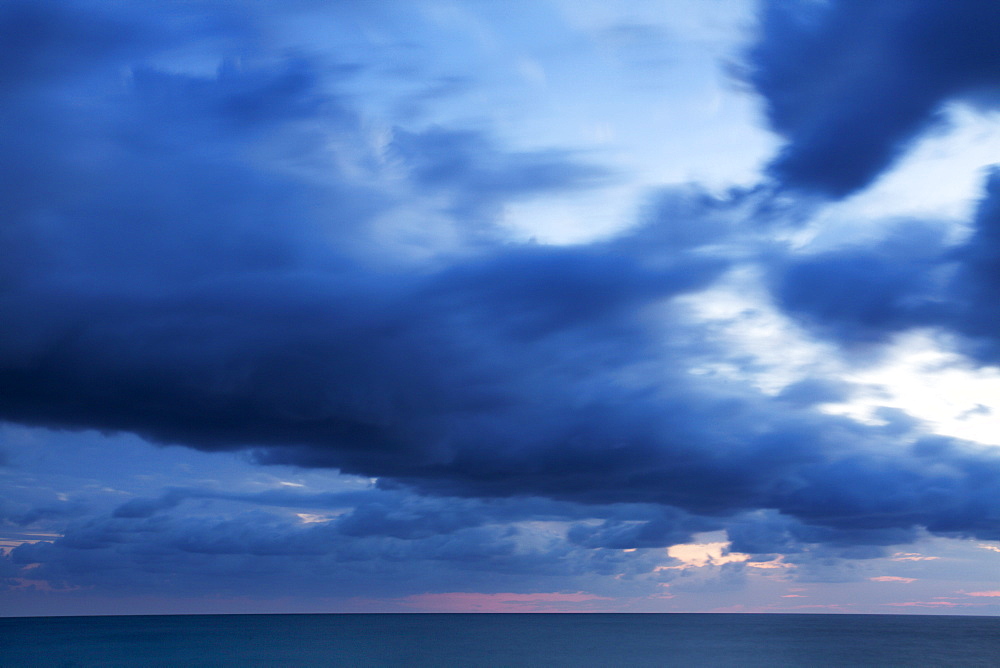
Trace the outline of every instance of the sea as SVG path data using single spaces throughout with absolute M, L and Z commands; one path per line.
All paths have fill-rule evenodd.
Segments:
M 487 666 L 682 666 L 686 667 L 867 666 L 1000 666 L 1000 617 L 900 615 L 784 614 L 323 614 L 111 616 L 0 618 L 0 667 L 75 666 L 347 666 L 464 667 Z

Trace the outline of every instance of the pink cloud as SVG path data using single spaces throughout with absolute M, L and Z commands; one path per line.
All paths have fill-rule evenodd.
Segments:
M 912 578 L 892 576 L 878 576 L 869 578 L 870 581 L 883 582 L 888 582 L 911 583 L 916 581 L 916 579 Z
M 982 591 L 978 592 L 960 592 L 967 596 L 980 597 L 1000 597 L 1000 591 Z
M 909 553 L 897 552 L 892 556 L 891 560 L 896 561 L 918 561 L 937 560 L 941 557 L 933 556 L 925 556 L 918 553 Z
M 931 601 L 925 602 L 913 601 L 911 602 L 906 602 L 886 603 L 882 605 L 897 607 L 954 607 L 959 605 L 955 603 L 946 601 Z
M 851 604 L 801 604 L 787 607 L 782 609 L 823 609 L 835 611 L 849 611 L 849 609 L 853 607 Z
M 552 592 L 528 593 L 496 593 L 490 594 L 474 592 L 449 592 L 447 593 L 429 593 L 409 596 L 398 600 L 405 606 L 433 612 L 567 612 L 581 609 L 580 605 L 595 601 L 606 601 L 612 599 L 583 592 L 567 593 Z

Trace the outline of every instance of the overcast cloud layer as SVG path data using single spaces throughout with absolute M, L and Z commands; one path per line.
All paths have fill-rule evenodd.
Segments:
M 120 503 L 64 503 L 16 491 L 0 507 L 8 526 L 56 531 L 62 538 L 17 546 L 3 559 L 9 586 L 23 592 L 25 581 L 155 597 L 168 588 L 193 597 L 210 585 L 216 595 L 386 597 L 453 591 L 598 591 L 588 576 L 626 574 L 628 581 L 686 586 L 646 550 L 690 542 L 695 534 L 726 530 L 731 550 L 765 563 L 778 558 L 831 579 L 848 560 L 882 557 L 928 535 L 1000 541 L 1000 450 L 931 433 L 918 420 L 887 410 L 878 426 L 817 410 L 851 395 L 851 383 L 817 371 L 773 392 L 746 378 L 692 372 L 709 365 L 753 366 L 696 314 L 714 288 L 744 271 L 761 277 L 770 306 L 861 365 L 903 331 L 933 331 L 982 366 L 1000 357 L 995 311 L 1000 289 L 1000 176 L 989 176 L 963 241 L 939 220 L 899 220 L 880 237 L 814 250 L 785 243 L 815 208 L 865 188 L 891 167 L 958 102 L 989 111 L 1000 101 L 1000 6 L 992 2 L 842 0 L 828 3 L 763 2 L 759 26 L 736 69 L 762 99 L 770 127 L 784 142 L 756 185 L 716 193 L 694 184 L 662 186 L 619 232 L 589 241 L 557 246 L 515 238 L 501 222 L 508 207 L 616 187 L 626 176 L 596 156 L 573 148 L 510 149 L 488 126 L 421 124 L 411 110 L 373 122 L 355 85 L 373 67 L 348 54 L 293 47 L 272 26 L 287 16 L 257 5 L 10 1 L 0 8 L 0 212 L 0 420 L 72 434 L 90 429 L 203 451 L 240 453 L 253 469 L 338 471 L 378 481 L 350 490 L 253 492 L 183 481 L 135 491 Z M 331 9 L 334 22 L 397 20 L 405 11 L 376 6 Z M 746 563 L 721 565 L 718 583 L 687 583 L 708 590 L 745 577 Z M 410 103 L 422 105 L 477 84 L 457 80 Z M 308 522 L 272 514 L 271 508 L 296 509 Z

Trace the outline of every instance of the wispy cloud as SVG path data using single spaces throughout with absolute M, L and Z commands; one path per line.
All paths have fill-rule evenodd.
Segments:
M 894 561 L 931 561 L 941 559 L 937 556 L 927 556 L 917 553 L 896 552 L 890 559 Z

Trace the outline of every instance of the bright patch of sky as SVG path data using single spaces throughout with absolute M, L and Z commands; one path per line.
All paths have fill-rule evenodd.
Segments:
M 322 51 L 336 43 L 336 59 L 365 61 L 365 68 L 346 72 L 341 83 L 366 112 L 371 128 L 487 128 L 514 150 L 571 148 L 578 156 L 611 169 L 617 175 L 604 190 L 514 203 L 504 211 L 502 221 L 515 236 L 553 243 L 572 243 L 604 235 L 630 224 L 645 192 L 653 186 L 694 181 L 716 188 L 752 183 L 778 142 L 762 126 L 760 103 L 729 67 L 752 34 L 753 3 L 741 1 L 699 2 L 641 1 L 612 6 L 596 2 L 508 3 L 433 1 L 383 5 L 371 14 L 340 8 L 324 17 L 313 13 L 283 18 L 274 28 L 274 39 Z
M 925 431 L 992 445 L 1000 445 L 1000 369 L 990 366 L 976 366 L 951 349 L 947 338 L 928 330 L 903 333 L 880 354 L 878 361 L 860 366 L 841 359 L 831 346 L 816 342 L 766 302 L 751 271 L 736 272 L 731 281 L 716 286 L 707 294 L 700 294 L 684 300 L 714 327 L 716 334 L 729 345 L 735 359 L 753 358 L 753 366 L 723 359 L 693 366 L 691 374 L 725 376 L 750 381 L 765 392 L 776 394 L 796 381 L 820 374 L 855 385 L 848 401 L 820 405 L 820 411 L 848 416 L 867 424 L 887 424 L 880 414 L 885 408 L 898 409 L 918 420 Z
M 950 351 L 932 332 L 914 332 L 900 336 L 879 364 L 860 370 L 844 372 L 843 379 L 863 387 L 848 403 L 828 404 L 822 408 L 828 412 L 842 414 L 873 424 L 886 424 L 879 414 L 882 408 L 896 408 L 922 421 L 930 432 L 987 444 L 1000 446 L 1000 370 L 995 367 L 974 367 L 962 356 Z
M 942 113 L 943 123 L 915 143 L 893 169 L 889 170 L 868 188 L 840 202 L 827 207 L 817 217 L 814 223 L 817 228 L 826 228 L 827 233 L 841 232 L 847 240 L 867 234 L 874 221 L 906 217 L 951 221 L 959 237 L 982 195 L 982 185 L 985 169 L 994 164 L 1000 152 L 1000 114 L 983 112 L 959 103 L 952 103 Z

